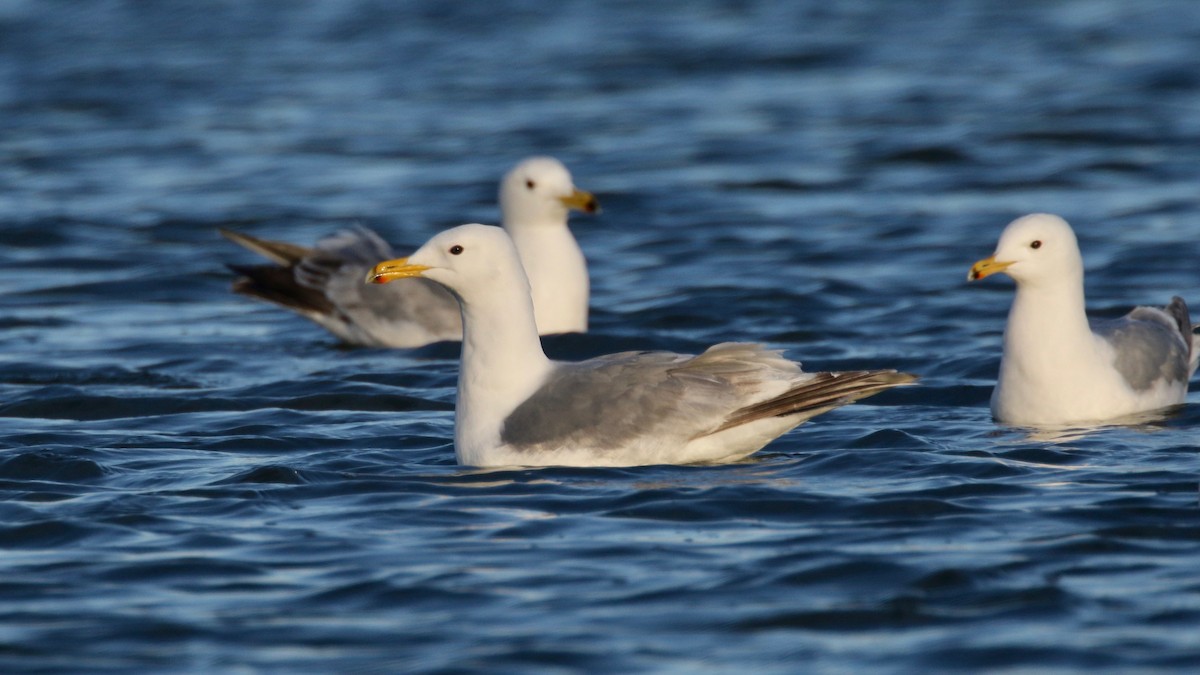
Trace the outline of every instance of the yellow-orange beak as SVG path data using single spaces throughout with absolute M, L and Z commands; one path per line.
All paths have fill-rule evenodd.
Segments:
M 407 258 L 401 258 L 378 263 L 368 274 L 365 280 L 366 283 L 373 283 L 382 284 L 396 279 L 418 277 L 430 267 L 422 265 L 409 263 Z
M 997 261 L 994 255 L 977 262 L 973 265 L 967 276 L 967 281 L 975 281 L 1003 271 L 1014 263 L 1011 261 Z
M 571 195 L 559 198 L 562 203 L 569 209 L 574 209 L 591 214 L 599 211 L 599 206 L 597 201 L 591 193 L 575 188 Z

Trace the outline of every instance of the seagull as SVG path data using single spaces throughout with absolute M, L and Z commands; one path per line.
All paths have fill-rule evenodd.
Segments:
M 1083 262 L 1075 234 L 1067 222 L 1058 216 L 1038 213 L 1018 218 L 1005 228 L 993 255 L 975 263 L 968 275 L 969 282 L 1003 272 L 1016 281 L 1016 292 L 1005 329 L 1000 373 L 991 400 L 991 412 L 997 421 L 1024 426 L 1061 426 L 1102 422 L 1182 403 L 1200 356 L 1200 339 L 1194 333 L 1185 301 L 1175 296 L 1165 308 L 1140 306 L 1116 320 L 1089 320 L 1085 312 Z
M 358 226 L 320 240 L 314 248 L 263 239 L 221 228 L 221 235 L 272 261 L 274 265 L 229 265 L 240 276 L 232 285 L 235 292 L 277 304 L 317 323 L 350 345 L 409 348 L 463 337 L 458 307 L 454 297 L 434 282 L 423 281 L 388 287 L 363 285 L 363 275 L 378 261 L 397 257 L 395 252 L 377 233 Z M 586 332 L 588 327 L 589 282 L 585 257 L 567 225 L 569 210 L 597 213 L 597 202 L 591 194 L 575 187 L 570 174 L 562 163 L 551 157 L 533 157 L 518 163 L 504 178 L 499 189 L 503 225 L 515 242 L 532 285 L 539 334 Z
M 455 448 L 458 463 L 470 466 L 624 466 L 731 462 L 745 457 L 813 416 L 917 378 L 891 370 L 804 373 L 799 365 L 758 344 L 723 342 L 696 356 L 659 351 L 625 352 L 577 362 L 551 361 L 544 355 L 536 329 L 529 285 L 513 240 L 500 228 L 472 223 L 439 233 L 408 258 L 380 262 L 366 279 L 377 284 L 405 278 L 427 279 L 447 287 L 460 302 L 464 331 L 456 401 Z

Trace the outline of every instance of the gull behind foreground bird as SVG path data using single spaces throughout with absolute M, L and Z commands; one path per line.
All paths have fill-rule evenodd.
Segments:
M 1200 355 L 1200 340 L 1194 333 L 1185 301 L 1175 296 L 1165 308 L 1137 307 L 1119 320 L 1089 320 L 1085 312 L 1083 263 L 1074 231 L 1060 216 L 1034 213 L 1011 222 L 1004 230 L 993 255 L 974 264 L 967 278 L 974 281 L 1002 271 L 1016 281 L 1016 292 L 1005 329 L 1000 373 L 991 400 L 992 414 L 1000 422 L 1032 426 L 1060 426 L 1101 422 L 1182 403 Z
M 813 416 L 883 390 L 915 381 L 914 376 L 889 370 L 805 374 L 797 364 L 755 344 L 723 343 L 695 356 L 663 352 L 625 352 L 577 362 L 553 362 L 544 355 L 534 324 L 529 287 L 512 240 L 499 228 L 471 223 L 439 233 L 409 258 L 378 263 L 367 279 L 379 283 L 410 277 L 422 277 L 444 285 L 459 299 L 465 328 L 456 403 L 455 446 L 458 463 L 473 466 L 618 466 L 726 462 L 743 458 Z
M 229 239 L 273 261 L 275 265 L 229 266 L 241 276 L 234 282 L 233 291 L 280 305 L 316 322 L 348 344 L 408 348 L 462 337 L 460 312 L 454 298 L 439 285 L 427 281 L 391 286 L 364 285 L 361 280 L 376 262 L 397 256 L 390 246 L 373 231 L 360 227 L 339 232 L 311 248 L 258 238 L 224 229 L 220 232 Z M 570 209 L 594 213 L 598 209 L 594 196 L 575 187 L 569 172 L 557 159 L 536 156 L 522 161 L 505 176 L 499 190 L 503 226 L 514 240 L 533 288 L 536 321 L 540 335 L 587 331 L 588 324 L 589 283 L 586 261 L 567 224 Z

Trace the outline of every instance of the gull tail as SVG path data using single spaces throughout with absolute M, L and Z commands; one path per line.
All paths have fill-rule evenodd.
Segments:
M 241 276 L 233 281 L 232 290 L 237 293 L 276 304 L 299 313 L 310 318 L 325 317 L 336 313 L 337 309 L 322 292 L 302 285 L 297 282 L 293 268 L 266 265 L 250 266 L 228 264 L 228 268 Z
M 217 228 L 221 235 L 230 240 L 282 266 L 293 266 L 314 253 L 313 249 L 285 242 L 262 239 L 223 228 Z
M 312 249 L 284 242 L 261 239 L 219 227 L 219 232 L 228 239 L 272 261 L 277 265 L 226 265 L 229 269 L 240 275 L 233 283 L 232 290 L 237 293 L 276 304 L 324 324 L 325 317 L 336 313 L 337 309 L 321 290 L 300 283 L 297 273 L 297 266 L 317 252 Z
M 811 412 L 810 417 L 830 409 L 844 405 L 893 387 L 911 384 L 918 379 L 916 375 L 890 370 L 870 371 L 823 372 L 815 374 L 813 378 L 775 398 L 742 408 L 731 414 L 722 425 L 707 434 L 712 434 L 760 419 L 770 417 L 779 417 Z

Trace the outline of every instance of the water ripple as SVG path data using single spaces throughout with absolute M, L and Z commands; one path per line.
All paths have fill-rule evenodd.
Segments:
M 0 549 L 0 668 L 7 672 L 208 672 L 737 671 L 773 672 L 1184 671 L 1200 662 L 1196 453 L 1197 404 L 1122 425 L 1047 435 L 994 424 L 988 410 L 1012 288 L 1006 281 L 967 286 L 962 278 L 1011 218 L 1032 210 L 1059 211 L 1076 225 L 1087 262 L 1089 305 L 1103 317 L 1192 292 L 1195 280 L 1200 79 L 1194 67 L 1197 4 L 1047 3 L 868 3 L 766 2 L 567 3 L 550 12 L 525 3 L 258 2 L 203 6 L 168 0 L 153 4 L 0 2 L 0 181 Z M 496 221 L 495 179 L 516 160 L 533 153 L 560 156 L 606 210 L 573 223 L 593 276 L 591 332 L 545 339 L 549 355 L 570 360 L 623 350 L 699 351 L 720 340 L 764 341 L 815 370 L 893 367 L 920 373 L 922 382 L 816 418 L 746 461 L 728 466 L 472 470 L 454 465 L 453 409 L 459 345 L 448 342 L 405 352 L 345 347 L 304 319 L 230 294 L 228 264 L 248 261 L 215 232 L 221 226 L 305 244 L 354 223 L 377 229 L 404 252 L 450 224 Z

